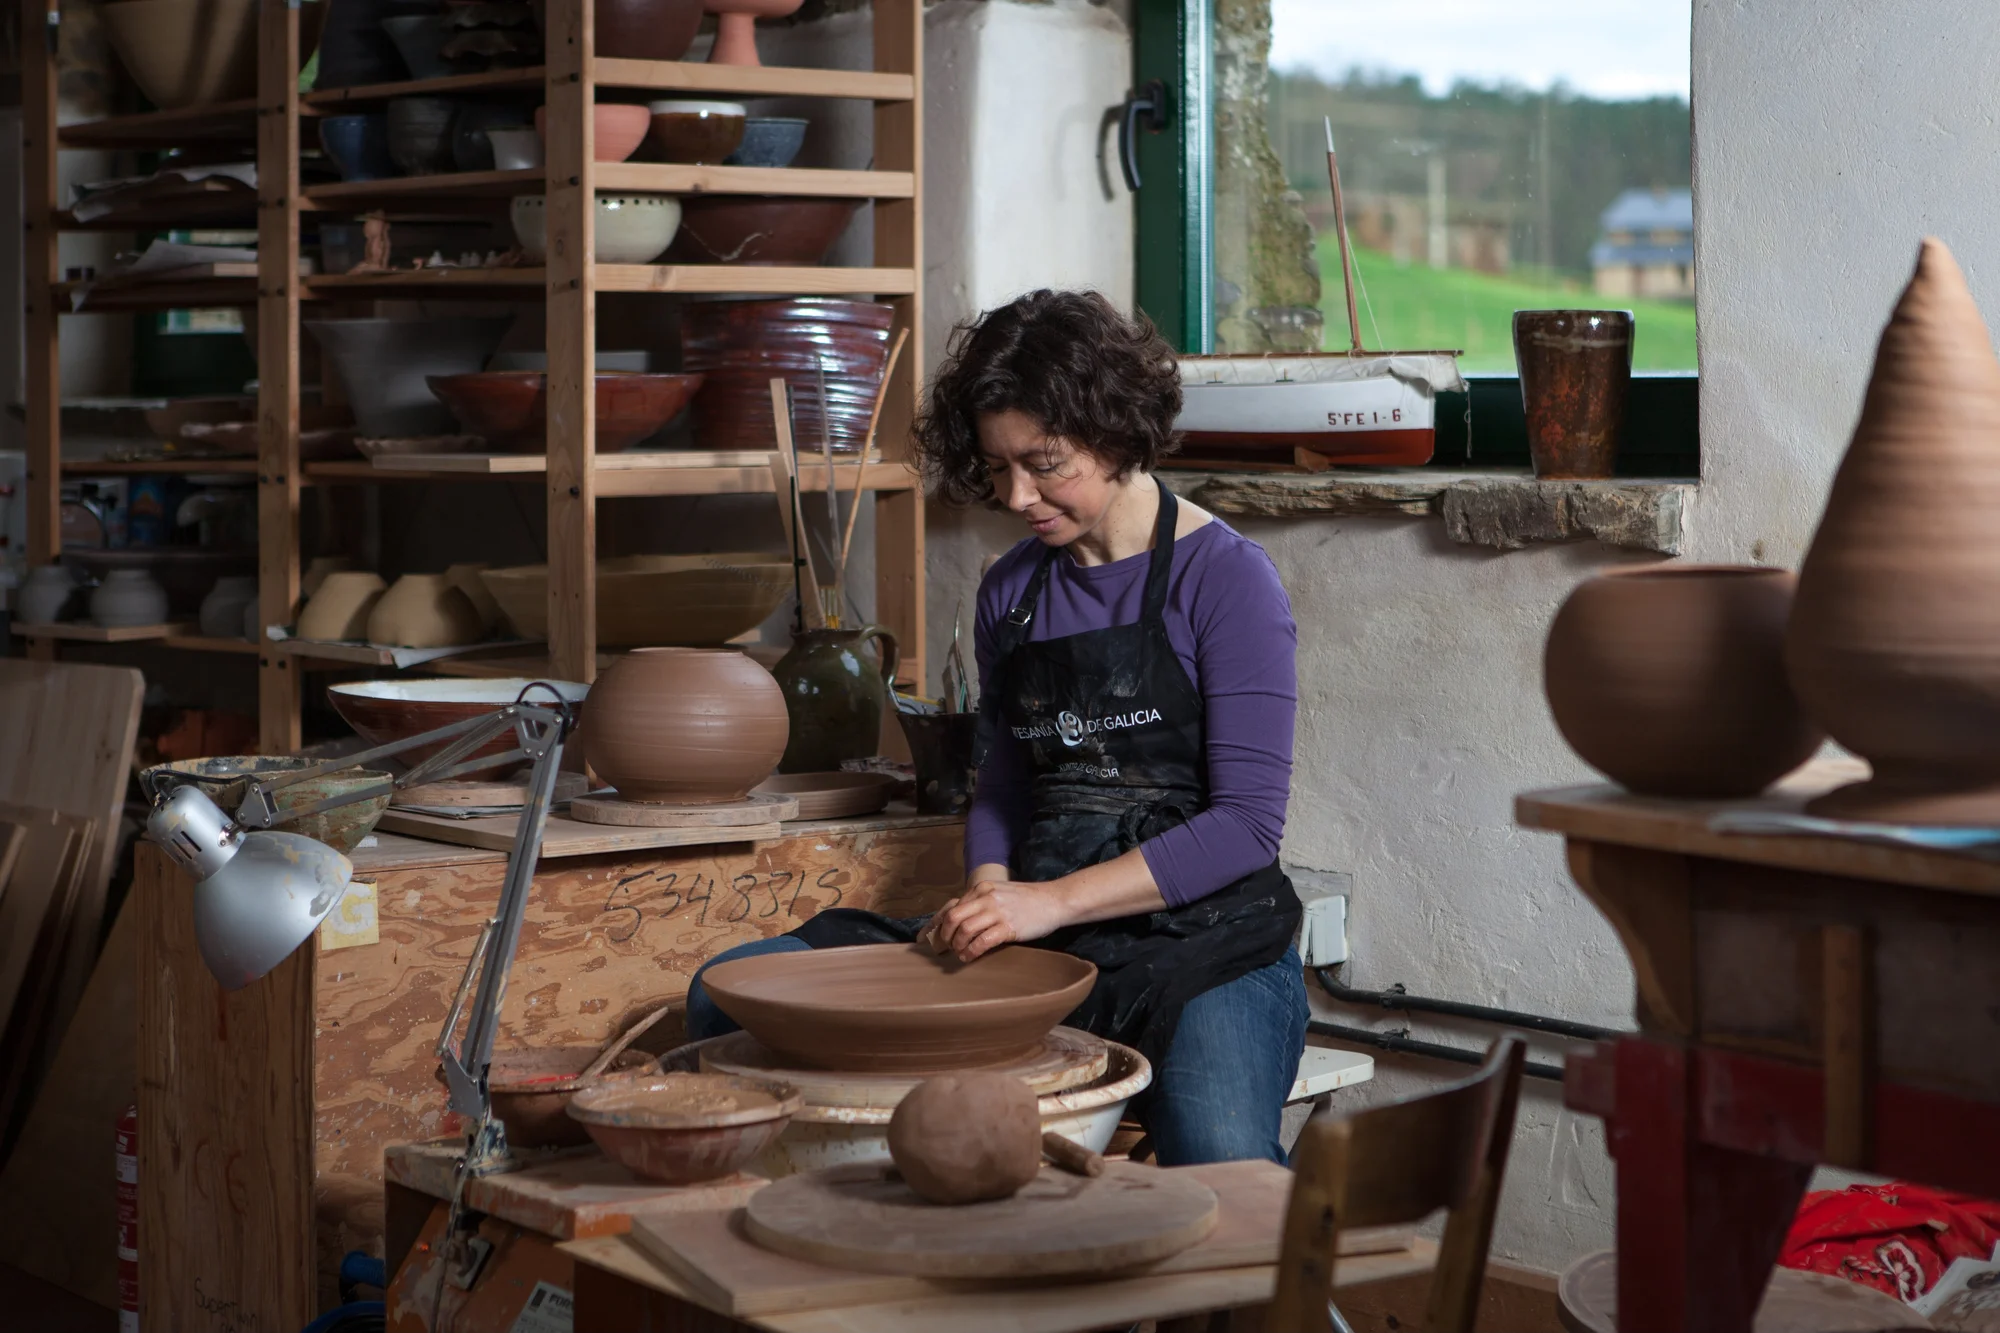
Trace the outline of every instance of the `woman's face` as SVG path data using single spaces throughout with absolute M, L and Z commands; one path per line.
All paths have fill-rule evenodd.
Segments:
M 1114 500 L 1119 485 L 1100 459 L 1062 439 L 1049 437 L 1035 419 L 1019 410 L 983 414 L 977 422 L 980 447 L 991 473 L 996 499 L 1025 520 L 1037 538 L 1050 547 L 1066 546 L 1098 527 Z

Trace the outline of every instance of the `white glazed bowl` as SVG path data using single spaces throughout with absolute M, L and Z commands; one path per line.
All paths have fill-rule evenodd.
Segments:
M 681 222 L 680 200 L 670 195 L 600 195 L 596 201 L 595 259 L 600 264 L 646 264 L 658 257 L 672 243 Z M 546 196 L 525 194 L 514 199 L 509 213 L 518 239 L 529 260 L 546 262 Z
M 539 169 L 544 166 L 544 150 L 540 134 L 532 127 L 496 127 L 488 128 L 484 131 L 492 147 L 496 171 Z

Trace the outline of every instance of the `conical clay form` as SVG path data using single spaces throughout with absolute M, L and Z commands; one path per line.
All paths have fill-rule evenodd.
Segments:
M 1801 573 L 1786 643 L 1787 670 L 1808 711 L 1834 738 L 1873 764 L 1873 780 L 1833 792 L 1811 806 L 1814 813 L 1835 817 L 1936 824 L 2000 822 L 2000 361 L 1958 266 L 1942 242 L 1924 240 L 1914 275 L 1883 333 L 1861 417 Z

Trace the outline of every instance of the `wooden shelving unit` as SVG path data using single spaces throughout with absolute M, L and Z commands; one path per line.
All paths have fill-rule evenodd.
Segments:
M 920 372 L 922 0 L 875 0 L 873 69 L 749 67 L 597 57 L 589 3 L 548 0 L 548 63 L 543 67 L 300 94 L 299 11 L 280 0 L 259 0 L 259 95 L 250 100 L 57 127 L 53 44 L 32 43 L 24 64 L 29 562 L 42 564 L 60 556 L 59 325 L 78 286 L 58 280 L 57 235 L 81 228 L 56 199 L 58 151 L 239 144 L 258 161 L 257 274 L 91 291 L 90 312 L 254 305 L 258 316 L 261 436 L 256 460 L 70 464 L 71 476 L 190 471 L 254 472 L 258 479 L 260 613 L 267 624 L 293 621 L 300 576 L 299 512 L 305 486 L 541 478 L 547 502 L 550 576 L 548 669 L 568 679 L 592 680 L 602 663 L 595 637 L 596 500 L 609 497 L 772 493 L 763 458 L 679 458 L 639 454 L 594 455 L 594 325 L 597 293 L 828 295 L 870 294 L 893 305 L 912 342 L 891 385 L 879 432 L 885 455 L 865 472 L 876 515 L 876 619 L 897 631 L 908 673 L 923 680 L 923 500 L 904 458 Z M 433 297 L 533 300 L 546 301 L 550 431 L 546 455 L 301 463 L 298 443 L 300 309 L 314 302 Z M 873 161 L 870 170 L 768 169 L 594 162 L 590 106 L 599 88 L 719 95 L 863 100 L 873 104 Z M 607 265 L 592 261 L 595 192 L 795 194 L 872 200 L 875 244 L 870 266 Z M 300 147 L 317 139 L 310 121 L 405 96 L 530 92 L 538 88 L 548 108 L 547 164 L 542 172 L 503 171 L 303 186 Z M 547 195 L 550 264 L 530 267 L 298 277 L 302 219 L 389 206 L 492 211 L 526 192 Z M 301 689 L 297 654 L 168 628 L 134 639 L 185 650 L 256 654 L 262 749 L 279 752 L 299 745 Z M 26 634 L 32 654 L 52 657 L 62 642 L 89 639 L 66 626 Z M 23 32 L 50 31 L 57 0 L 22 0 Z M 807 467 L 802 486 L 823 489 L 822 470 Z M 148 217 L 163 230 L 184 221 Z

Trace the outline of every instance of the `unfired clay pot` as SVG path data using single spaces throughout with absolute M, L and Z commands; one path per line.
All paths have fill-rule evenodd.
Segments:
M 2000 822 L 2000 542 L 1995 541 L 1995 515 L 2000 513 L 2000 363 L 1958 266 L 1941 241 L 1924 240 L 1914 274 L 1882 335 L 1861 416 L 1804 564 L 1786 647 L 1791 678 L 1808 711 L 1840 742 L 1872 763 L 1873 778 L 1822 797 L 1811 810 L 1824 816 L 1936 824 Z
M 1544 661 L 1545 690 L 1559 731 L 1582 758 L 1634 792 L 1681 797 L 1741 797 L 1755 794 L 1811 756 L 1823 738 L 1792 694 L 1783 663 L 1784 634 L 1796 580 L 1788 571 L 1758 567 L 1662 564 L 1617 570 L 1587 580 L 1570 595 L 1551 625 Z
M 300 614 L 297 626 L 298 638 L 324 641 L 346 641 L 365 639 L 371 611 L 387 587 L 379 575 L 368 571 L 335 571 L 327 574 Z
M 770 773 L 785 749 L 790 727 L 784 697 L 772 675 L 735 648 L 641 648 L 615 661 L 593 686 L 582 736 L 588 763 L 627 800 L 703 804 L 739 800 Z
M 486 564 L 466 562 L 449 566 L 444 575 L 473 605 L 478 612 L 484 629 L 489 633 L 501 627 L 505 620 L 499 604 L 481 577 L 481 572 L 487 568 Z
M 368 617 L 367 636 L 369 643 L 414 648 L 452 647 L 477 642 L 487 633 L 480 612 L 447 574 L 408 574 L 399 579 L 379 600 Z

